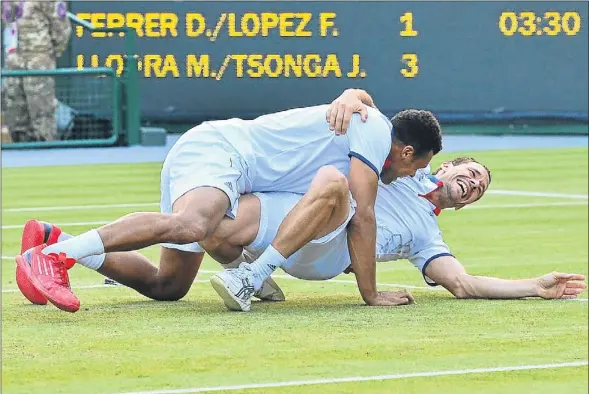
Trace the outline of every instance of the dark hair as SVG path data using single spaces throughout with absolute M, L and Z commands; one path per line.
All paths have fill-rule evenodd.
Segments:
M 489 185 L 491 182 L 491 172 L 488 167 L 481 163 L 476 160 L 476 159 L 468 157 L 458 157 L 449 162 L 454 166 L 456 166 L 462 164 L 474 162 L 482 166 L 487 172 L 489 180 Z M 434 173 L 435 174 L 442 169 L 438 168 Z
M 416 157 L 424 156 L 432 150 L 434 155 L 442 150 L 442 143 L 441 128 L 439 122 L 431 112 L 423 110 L 408 109 L 397 113 L 391 120 L 393 125 L 394 137 L 394 141 L 400 142 L 401 144 L 414 147 Z

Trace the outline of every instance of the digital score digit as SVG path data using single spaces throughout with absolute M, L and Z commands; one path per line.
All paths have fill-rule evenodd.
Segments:
M 419 71 L 418 58 L 416 54 L 403 54 L 400 60 L 404 63 L 405 67 L 401 69 L 401 75 L 406 78 L 413 78 L 417 75 Z
M 405 78 L 413 78 L 417 75 L 419 71 L 418 58 L 415 53 L 404 53 L 401 57 L 401 62 L 403 63 L 403 67 L 400 71 L 401 75 Z M 413 27 L 413 12 L 405 12 L 399 19 L 402 25 L 402 29 L 399 34 L 402 37 L 415 37 L 419 34 Z
M 413 13 L 409 12 L 404 13 L 400 18 L 400 22 L 404 25 L 404 29 L 400 32 L 400 36 L 405 37 L 414 37 L 418 35 L 418 32 L 413 29 Z
M 546 35 L 549 36 L 556 36 L 560 35 L 569 36 L 575 36 L 580 32 L 582 25 L 581 17 L 578 12 L 574 11 L 561 12 L 549 11 L 539 14 L 529 11 L 516 12 L 510 11 L 502 12 L 498 21 L 498 26 L 501 33 L 506 36 L 520 35 L 525 37 Z

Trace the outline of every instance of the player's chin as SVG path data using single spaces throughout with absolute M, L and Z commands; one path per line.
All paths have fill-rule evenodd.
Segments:
M 462 189 L 455 183 L 451 185 L 450 195 L 451 194 L 453 201 L 458 202 L 456 203 L 461 203 L 464 199 L 462 195 Z

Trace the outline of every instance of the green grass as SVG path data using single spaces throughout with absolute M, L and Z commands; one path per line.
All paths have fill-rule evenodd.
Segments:
M 2 393 L 117 393 L 129 391 L 207 387 L 273 382 L 583 361 L 588 359 L 587 302 L 549 301 L 534 299 L 505 301 L 455 300 L 446 292 L 415 288 L 416 305 L 389 309 L 364 307 L 353 283 L 290 281 L 278 273 L 277 280 L 287 294 L 287 303 L 254 305 L 250 314 L 227 312 L 207 281 L 196 283 L 183 301 L 167 303 L 151 301 L 127 288 L 76 289 L 83 307 L 73 315 L 49 306 L 31 306 L 14 288 L 14 260 L 2 259 Z M 554 270 L 588 274 L 588 205 L 478 209 L 444 212 L 439 218 L 446 242 L 471 273 L 509 278 L 534 277 Z M 2 169 L 2 208 L 65 206 L 158 202 L 160 164 L 120 165 Z M 587 393 L 588 368 L 582 367 L 360 382 L 237 391 L 252 393 L 339 393 L 343 392 L 406 393 Z M 472 154 L 493 169 L 491 189 L 587 194 L 587 149 L 487 152 Z M 28 212 L 3 212 L 3 225 L 19 225 L 31 217 L 63 223 L 113 220 L 135 208 L 93 209 Z M 426 287 L 419 273 L 406 261 L 379 264 L 378 282 Z M 494 205 L 585 201 L 573 199 L 488 195 L 476 205 Z M 19 250 L 20 229 L 2 229 L 2 256 L 14 256 Z M 101 285 L 101 276 L 80 266 L 71 271 L 72 286 Z M 77 234 L 91 226 L 67 226 L 64 230 Z M 157 262 L 157 247 L 141 251 Z M 208 258 L 202 270 L 218 270 L 218 266 Z M 434 159 L 434 165 L 452 156 L 445 154 Z M 212 273 L 199 273 L 198 280 L 207 280 Z M 351 276 L 343 275 L 337 279 L 351 280 Z M 156 206 L 138 209 L 157 210 Z

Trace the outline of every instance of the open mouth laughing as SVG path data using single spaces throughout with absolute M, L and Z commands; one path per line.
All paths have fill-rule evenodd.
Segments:
M 462 179 L 457 179 L 456 182 L 459 187 L 461 191 L 461 197 L 465 199 L 468 194 L 469 190 L 468 184 Z

